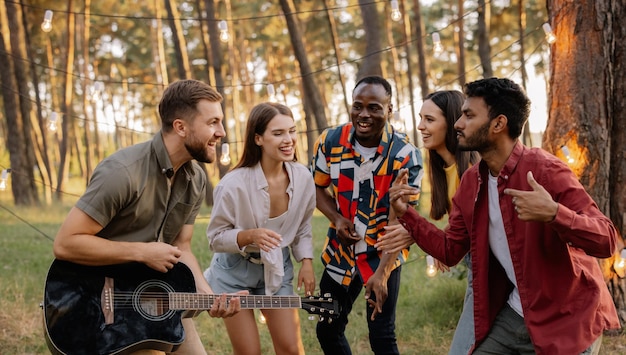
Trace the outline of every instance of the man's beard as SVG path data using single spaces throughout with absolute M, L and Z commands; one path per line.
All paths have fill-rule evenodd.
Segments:
M 480 153 L 485 151 L 492 147 L 492 143 L 488 140 L 490 121 L 479 127 L 477 131 L 470 136 L 462 136 L 465 138 L 465 142 L 463 143 L 459 140 L 458 148 L 463 151 L 476 151 Z
M 194 137 L 191 137 L 192 140 L 191 143 L 185 142 L 185 147 L 188 152 L 192 157 L 194 159 L 199 162 L 208 163 L 212 163 L 215 159 L 214 155 L 209 154 L 206 144 L 194 139 Z

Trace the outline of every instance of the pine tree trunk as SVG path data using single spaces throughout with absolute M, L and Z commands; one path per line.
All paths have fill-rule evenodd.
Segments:
M 376 2 L 372 2 L 368 0 L 358 0 L 361 11 L 363 22 L 363 28 L 365 33 L 366 47 L 365 53 L 362 61 L 357 73 L 356 79 L 358 80 L 364 76 L 373 75 L 382 75 L 381 62 L 382 61 L 381 52 L 382 48 L 380 34 L 381 33 L 379 16 Z
M 626 106 L 626 43 L 626 31 L 622 24 L 626 9 L 626 4 L 620 0 L 582 0 L 574 2 L 566 0 L 547 0 L 551 26 L 557 38 L 551 49 L 549 104 L 549 119 L 543 140 L 543 147 L 563 158 L 565 146 L 574 160 L 570 166 L 603 212 L 612 219 L 619 231 L 623 234 L 626 199 L 626 125 L 624 117 Z M 626 283 L 612 270 L 607 277 L 607 283 L 619 312 L 624 318 L 626 307 L 623 295 Z M 604 270 L 611 270 L 612 260 L 600 260 Z

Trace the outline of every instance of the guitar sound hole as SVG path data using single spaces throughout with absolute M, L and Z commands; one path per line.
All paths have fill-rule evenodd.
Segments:
M 142 283 L 136 290 L 133 299 L 133 305 L 136 311 L 148 320 L 157 321 L 166 319 L 172 316 L 175 312 L 170 309 L 168 294 L 169 293 L 174 291 L 168 284 L 157 280 L 152 280 Z

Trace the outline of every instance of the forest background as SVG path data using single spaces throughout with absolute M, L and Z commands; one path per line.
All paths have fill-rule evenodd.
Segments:
M 626 14 L 626 5 L 618 0 L 548 1 L 514 0 L 441 1 L 291 0 L 263 1 L 198 0 L 192 1 L 171 0 L 100 2 L 84 1 L 4 0 L 0 6 L 0 113 L 0 196 L 2 240 L 16 223 L 36 234 L 41 215 L 64 210 L 83 191 L 97 162 L 118 149 L 148 139 L 160 129 L 156 108 L 162 89 L 179 78 L 193 78 L 209 82 L 224 95 L 227 135 L 219 149 L 221 163 L 204 166 L 213 186 L 235 162 L 240 152 L 247 113 L 255 103 L 275 100 L 289 105 L 295 113 L 299 130 L 299 160 L 307 163 L 313 142 L 323 129 L 348 121 L 351 90 L 358 76 L 377 73 L 392 81 L 394 92 L 394 126 L 420 145 L 417 114 L 424 94 L 441 89 L 460 89 L 465 82 L 492 76 L 508 77 L 524 86 L 536 100 L 532 113 L 543 125 L 524 131 L 523 141 L 529 145 L 539 145 L 567 161 L 599 205 L 622 232 L 626 215 L 626 68 L 626 27 L 619 24 Z M 601 263 L 623 322 L 626 318 L 624 274 L 617 267 L 619 254 Z M 25 268 L 44 277 L 34 246 L 14 235 L 21 241 L 5 252 L 25 248 Z M 15 298 L 34 297 L 27 287 L 23 296 L 16 292 Z M 207 191 L 207 206 L 211 205 L 211 190 Z M 48 222 L 57 227 L 61 219 Z

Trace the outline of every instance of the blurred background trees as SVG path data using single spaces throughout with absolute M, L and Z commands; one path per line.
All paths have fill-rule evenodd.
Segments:
M 6 148 L 0 156 L 0 169 L 10 169 L 9 180 L 15 203 L 27 205 L 62 199 L 68 177 L 80 177 L 87 183 L 94 167 L 103 157 L 120 148 L 149 138 L 160 129 L 156 108 L 162 89 L 172 81 L 183 78 L 204 80 L 217 88 L 224 96 L 230 163 L 206 167 L 212 182 L 216 182 L 239 155 L 247 112 L 254 104 L 266 100 L 280 101 L 291 107 L 298 119 L 300 160 L 306 163 L 315 139 L 323 129 L 347 121 L 351 90 L 357 78 L 367 74 L 382 74 L 394 84 L 395 125 L 419 143 L 416 115 L 424 95 L 433 90 L 461 87 L 464 82 L 482 77 L 484 73 L 518 79 L 524 66 L 534 66 L 539 75 L 547 77 L 549 48 L 540 25 L 549 19 L 544 3 L 526 0 L 518 7 L 508 1 L 372 1 L 326 0 L 322 2 L 295 0 L 234 2 L 227 0 L 160 0 L 148 1 L 128 0 L 112 3 L 73 0 L 63 3 L 34 0 L 24 1 L 4 0 L 0 5 L 0 50 L 3 118 L 0 133 L 1 145 Z M 520 8 L 526 21 L 517 29 Z

